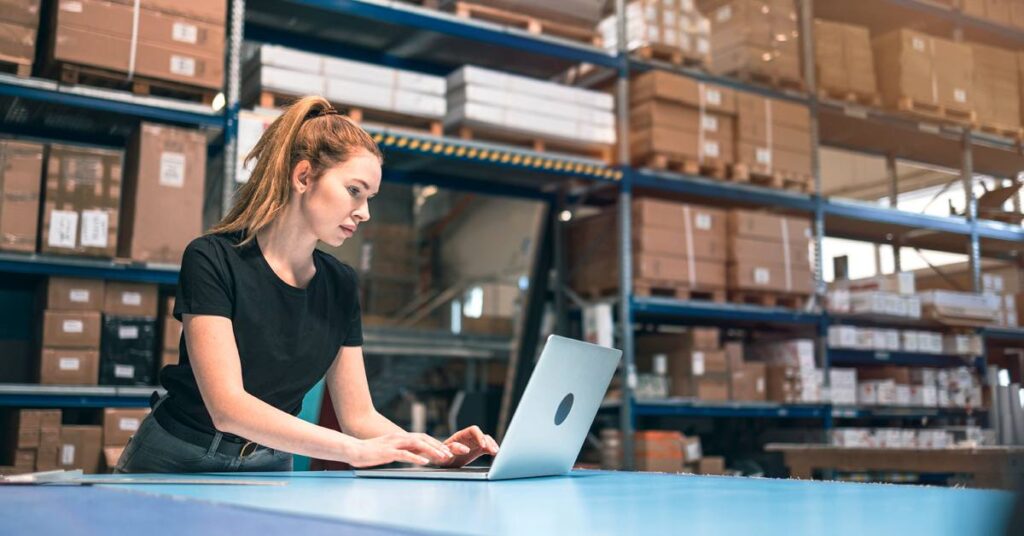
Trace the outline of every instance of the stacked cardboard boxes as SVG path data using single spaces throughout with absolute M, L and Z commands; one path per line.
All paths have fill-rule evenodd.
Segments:
M 534 18 L 591 29 L 597 24 L 603 14 L 607 3 L 602 0 L 565 0 L 558 2 L 549 2 L 545 0 L 474 0 L 473 5 L 495 8 Z M 434 4 L 438 9 L 449 10 L 461 3 L 457 0 L 428 0 L 422 3 L 429 6 Z
M 936 37 L 909 29 L 899 29 L 877 37 L 873 41 L 877 76 L 882 100 L 889 107 L 910 110 L 923 106 L 934 108 L 940 107 L 948 111 L 969 112 L 975 108 L 975 98 L 973 85 L 974 75 L 971 47 L 966 44 Z
M 801 51 L 798 19 L 793 0 L 733 0 L 726 2 L 716 2 L 717 6 L 707 13 L 711 21 L 712 71 L 718 74 L 736 74 L 760 76 L 775 82 L 786 82 L 802 86 Z
M 648 163 L 660 156 L 671 162 L 690 161 L 702 164 L 731 164 L 734 160 L 736 97 L 732 90 L 661 71 L 651 71 L 633 78 L 630 85 L 631 161 L 636 164 Z M 698 173 L 698 168 L 687 172 Z
M 634 469 L 641 471 L 679 473 L 687 470 L 692 471 L 699 469 L 703 456 L 700 438 L 696 436 L 686 436 L 677 431 L 659 430 L 642 430 L 636 432 L 634 438 L 635 455 L 634 460 Z M 621 432 L 616 429 L 604 429 L 600 431 L 601 447 L 601 468 L 616 470 L 622 468 L 623 455 L 621 445 Z M 714 471 L 717 460 L 712 460 L 704 466 L 709 471 Z
M 150 408 L 105 408 L 103 412 L 102 429 L 102 446 L 104 462 L 108 470 L 112 470 L 115 466 L 130 438 L 137 432 L 142 421 L 150 412 Z
M 61 410 L 13 409 L 3 412 L 0 418 L 7 439 L 0 452 L 0 474 L 15 474 L 56 469 L 57 453 L 59 447 L 61 416 Z
M 31 74 L 32 66 L 34 60 L 40 12 L 40 0 L 5 0 L 0 3 L 0 61 L 17 65 L 17 75 L 22 76 L 27 76 Z
M 65 425 L 60 428 L 60 443 L 57 461 L 57 468 L 67 470 L 79 469 L 88 474 L 95 474 L 101 472 L 102 462 L 102 443 L 103 427 L 88 425 Z
M 188 243 L 202 233 L 202 218 L 207 145 L 205 136 L 198 131 L 146 123 L 142 123 L 132 139 L 128 154 L 118 248 L 119 256 L 146 262 L 179 264 L 184 250 Z
M 791 180 L 809 182 L 811 173 L 810 115 L 807 106 L 746 93 L 737 93 L 736 162 L 743 164 L 752 173 L 764 175 L 782 174 Z
M 806 295 L 813 292 L 813 278 L 808 257 L 810 244 L 810 223 L 805 219 L 778 216 L 767 213 L 739 210 L 733 210 L 729 213 L 728 278 L 729 291 L 746 292 L 768 292 L 784 294 Z
M 100 383 L 106 385 L 153 385 L 155 381 L 157 333 L 158 288 L 154 285 L 111 281 L 107 283 L 106 294 L 104 302 L 100 359 Z
M 51 277 L 47 284 L 40 357 L 39 380 L 41 384 L 96 385 L 98 381 L 101 309 L 105 295 L 105 283 L 101 280 L 93 280 Z
M 694 398 L 709 401 L 728 401 L 730 396 L 730 370 L 726 352 L 722 347 L 719 340 L 719 331 L 715 328 L 694 328 L 684 333 L 638 335 L 636 342 L 636 357 L 638 370 L 643 371 L 651 370 L 655 362 L 662 360 L 666 361 L 670 397 Z
M 162 348 L 160 366 L 160 371 L 164 367 L 178 364 L 180 357 L 180 345 L 182 342 L 182 334 L 183 328 L 182 323 L 173 316 L 175 297 L 171 296 L 166 299 L 163 316 L 162 329 L 162 339 L 163 343 Z
M 606 93 L 567 86 L 551 82 L 489 70 L 474 66 L 465 66 L 450 74 L 447 79 L 447 109 L 444 122 L 446 129 L 458 128 L 481 129 L 504 135 L 530 137 L 554 142 L 590 146 L 605 146 L 615 143 L 616 137 L 612 95 Z
M 629 2 L 626 6 L 626 49 L 630 51 L 646 49 L 645 54 L 660 58 L 666 58 L 681 64 L 680 59 L 687 59 L 705 64 L 710 62 L 710 21 L 696 9 L 692 0 L 640 0 Z M 605 49 L 618 50 L 618 21 L 614 15 L 603 20 L 598 26 Z
M 842 99 L 851 94 L 855 96 L 862 102 L 870 102 L 878 93 L 873 55 L 869 30 L 865 27 L 817 19 L 815 23 L 815 54 L 816 80 L 819 88 Z
M 707 292 L 720 292 L 725 286 L 725 253 L 726 235 L 725 212 L 717 209 L 653 199 L 635 199 L 632 205 L 633 274 L 635 287 L 660 288 L 683 288 Z M 619 263 L 616 243 L 609 244 L 607 238 L 616 234 L 618 217 L 616 210 L 609 210 L 598 215 L 573 222 L 569 231 L 569 243 L 572 286 L 580 292 L 588 293 L 608 291 L 619 287 Z
M 971 44 L 973 66 L 973 87 L 974 93 L 973 102 L 978 122 L 982 125 L 991 126 L 1014 133 L 1021 127 L 1021 95 L 1018 74 L 1017 54 L 1013 51 L 979 44 Z
M 955 0 L 956 4 L 964 14 L 1004 26 L 1012 26 L 1018 28 L 1024 28 L 1024 3 L 1019 0 Z
M 763 361 L 766 365 L 767 399 L 778 403 L 820 403 L 828 398 L 823 389 L 823 371 L 815 366 L 814 341 L 801 339 L 799 340 L 758 342 L 748 348 L 748 354 L 755 360 Z
M 949 369 L 913 368 L 890 366 L 866 367 L 859 370 L 859 377 L 857 402 L 862 405 L 881 405 L 927 407 L 970 407 L 979 408 L 984 406 L 981 384 L 977 376 L 968 367 L 961 367 Z
M 1003 301 L 999 295 L 993 294 L 980 294 L 941 290 L 930 290 L 921 293 L 923 317 L 947 325 L 956 326 L 979 327 L 998 324 L 1003 306 Z
M 250 51 L 252 56 L 246 60 L 245 92 L 247 101 L 259 100 L 261 106 L 270 107 L 274 104 L 259 95 L 264 92 L 300 96 L 318 94 L 339 105 L 394 113 L 426 119 L 440 119 L 445 116 L 445 78 L 367 63 L 309 53 L 272 45 L 260 45 Z
M 17 141 L 0 140 L 0 250 L 25 252 L 30 253 L 35 252 L 38 235 L 38 216 L 40 204 L 44 147 L 40 144 Z
M 148 1 L 143 4 L 129 0 L 104 1 L 100 0 L 59 0 L 55 3 L 54 26 L 48 54 L 50 62 L 75 64 L 124 74 L 129 81 L 134 76 L 214 90 L 223 88 L 224 66 L 226 4 L 225 0 L 204 1 L 194 0 L 183 1 L 167 0 Z
M 114 257 L 117 251 L 118 220 L 120 208 L 123 151 L 53 144 L 48 146 L 45 176 L 45 189 L 39 251 L 45 253 L 99 257 Z
M 944 353 L 943 334 L 938 332 L 911 330 L 901 330 L 882 328 L 868 328 L 846 325 L 829 326 L 828 339 L 830 348 L 883 351 L 898 351 L 936 355 Z
M 729 399 L 735 401 L 765 401 L 767 397 L 767 368 L 765 363 L 756 361 L 746 361 L 744 355 L 744 344 L 738 341 L 728 341 L 724 346 L 729 373 Z

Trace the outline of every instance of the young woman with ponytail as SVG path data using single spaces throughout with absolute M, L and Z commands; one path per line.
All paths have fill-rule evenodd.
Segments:
M 394 462 L 457 467 L 498 450 L 496 442 L 473 425 L 442 442 L 423 434 L 407 433 L 374 410 L 364 368 L 356 274 L 350 267 L 315 249 L 319 240 L 338 247 L 370 219 L 368 201 L 380 190 L 382 154 L 370 136 L 320 97 L 306 97 L 296 102 L 268 128 L 246 160 L 256 162 L 249 181 L 241 189 L 233 209 L 218 225 L 189 245 L 183 256 L 174 314 L 184 325 L 179 364 L 163 369 L 160 379 L 168 394 L 153 400 L 153 409 L 123 452 L 115 471 L 127 473 L 257 471 L 292 470 L 292 453 L 364 467 Z M 322 377 L 326 379 L 342 433 L 297 418 L 303 397 Z

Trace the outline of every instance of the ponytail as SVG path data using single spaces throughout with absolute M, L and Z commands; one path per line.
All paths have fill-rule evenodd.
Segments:
M 318 96 L 307 96 L 294 102 L 270 125 L 244 160 L 246 166 L 255 161 L 250 178 L 238 191 L 237 199 L 229 213 L 207 233 L 244 233 L 240 245 L 252 241 L 257 232 L 270 223 L 286 205 L 291 194 L 290 179 L 295 165 L 304 160 L 310 163 L 313 180 L 318 179 L 324 171 L 347 160 L 360 150 L 366 150 L 382 161 L 383 157 L 379 147 L 367 133 L 346 116 L 339 115 L 327 100 Z

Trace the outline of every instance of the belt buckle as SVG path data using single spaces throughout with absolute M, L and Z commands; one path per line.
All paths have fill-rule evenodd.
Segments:
M 254 453 L 258 445 L 254 442 L 248 440 L 243 446 L 239 452 L 238 458 L 243 459 Z M 246 451 L 251 448 L 251 450 Z

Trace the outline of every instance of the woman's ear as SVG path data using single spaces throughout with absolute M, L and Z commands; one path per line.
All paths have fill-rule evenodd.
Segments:
M 303 193 L 311 186 L 312 178 L 312 169 L 308 160 L 302 160 L 293 168 L 291 176 L 291 184 L 293 189 L 299 193 Z

